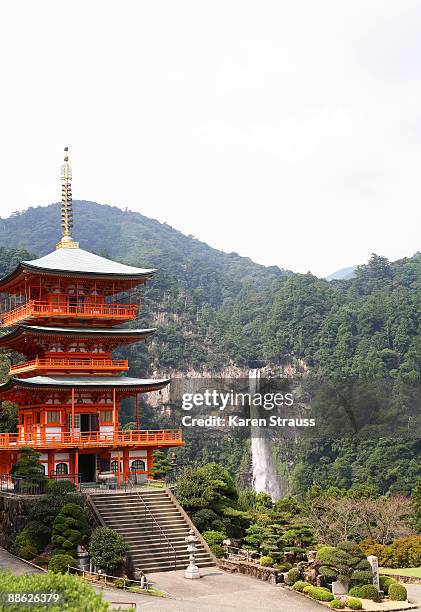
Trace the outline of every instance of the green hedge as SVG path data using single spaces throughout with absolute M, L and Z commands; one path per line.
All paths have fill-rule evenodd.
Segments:
M 388 576 L 380 576 L 379 578 L 380 586 L 381 590 L 383 590 L 386 595 L 391 584 L 396 584 L 397 582 L 396 580 Z
M 8 612 L 21 612 L 26 609 L 32 612 L 69 612 L 108 612 L 109 604 L 89 585 L 78 577 L 67 574 L 56 574 L 49 572 L 44 574 L 14 575 L 10 572 L 0 572 L 0 593 L 58 593 L 61 601 L 46 606 L 44 604 L 25 606 L 20 603 L 11 603 L 1 607 Z
M 406 588 L 402 585 L 397 583 L 390 585 L 388 591 L 389 596 L 391 600 L 396 601 L 406 601 L 407 599 L 407 592 Z
M 380 600 L 379 594 L 376 588 L 373 584 L 367 584 L 365 585 L 352 587 L 349 592 L 350 596 L 359 597 L 365 599 L 369 599 L 378 603 Z
M 298 581 L 293 584 L 292 588 L 295 590 L 301 592 L 303 592 L 303 589 L 308 586 L 312 586 L 311 584 L 305 581 L 301 580 Z

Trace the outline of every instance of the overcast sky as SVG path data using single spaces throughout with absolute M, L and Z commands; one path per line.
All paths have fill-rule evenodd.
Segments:
M 57 201 L 60 196 L 59 172 L 63 146 L 69 145 L 74 178 L 74 197 L 126 207 L 162 221 L 228 252 L 235 251 L 264 264 L 324 275 L 340 268 L 367 260 L 372 251 L 396 259 L 420 251 L 421 149 L 421 5 L 419 1 L 357 0 L 191 1 L 25 0 L 3 3 L 0 16 L 1 93 L 0 98 L 0 213 L 3 218 L 13 211 Z

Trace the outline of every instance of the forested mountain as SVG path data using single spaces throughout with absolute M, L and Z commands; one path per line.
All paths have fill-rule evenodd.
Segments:
M 246 370 L 250 367 L 300 362 L 313 374 L 331 379 L 390 379 L 398 384 L 421 385 L 421 253 L 395 262 L 374 254 L 368 263 L 357 268 L 350 279 L 326 281 L 309 274 L 294 274 L 275 267 L 267 268 L 235 254 L 225 254 L 156 221 L 135 213 L 90 202 L 76 202 L 74 235 L 83 248 L 133 265 L 158 268 L 159 272 L 144 290 L 141 324 L 157 326 L 158 332 L 148 346 L 132 346 L 128 348 L 132 376 L 156 372 L 168 374 L 186 371 L 221 373 L 226 366 L 235 365 Z M 371 454 L 366 443 L 346 439 L 320 443 L 299 449 L 279 448 L 278 459 L 283 466 L 293 465 L 290 476 L 293 489 L 301 492 L 315 483 L 326 486 L 340 482 L 342 487 L 370 481 L 381 490 L 409 490 L 411 481 L 419 474 L 419 443 L 379 439 Z M 27 209 L 0 222 L 0 274 L 5 274 L 22 259 L 42 255 L 52 250 L 59 237 L 59 205 Z M 245 461 L 246 446 L 228 444 L 223 448 L 193 440 L 186 452 L 193 459 L 221 459 L 236 472 Z M 9 427 L 10 409 L 2 408 L 8 419 L 0 427 Z M 387 454 L 389 464 L 379 467 L 378 462 Z M 0 368 L 4 378 L 7 363 L 3 358 Z
M 160 328 L 147 357 L 144 348 L 131 348 L 134 372 L 145 372 L 150 363 L 158 370 L 191 369 L 219 371 L 230 363 L 247 368 L 252 363 L 280 363 L 293 357 L 304 360 L 308 366 L 325 374 L 359 375 L 397 373 L 413 377 L 420 376 L 421 358 L 419 316 L 421 309 L 421 254 L 392 263 L 375 254 L 365 266 L 358 267 L 351 279 L 328 281 L 309 274 L 292 274 L 275 267 L 266 268 L 236 254 L 226 254 L 159 222 L 136 213 L 90 202 L 74 202 L 75 235 L 83 248 L 135 265 L 158 268 L 158 273 L 145 291 L 142 323 L 155 325 Z M 30 208 L 0 221 L 0 245 L 28 250 L 37 256 L 50 252 L 59 238 L 59 204 L 44 207 Z M 14 266 L 27 252 L 3 249 L 0 255 L 0 273 Z

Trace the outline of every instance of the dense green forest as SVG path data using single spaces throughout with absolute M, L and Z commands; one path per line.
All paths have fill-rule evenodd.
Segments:
M 85 249 L 135 265 L 159 268 L 157 275 L 145 290 L 141 323 L 158 327 L 158 332 L 148 346 L 133 346 L 128 349 L 132 375 L 142 375 L 156 371 L 163 373 L 188 370 L 220 372 L 232 363 L 243 369 L 259 366 L 298 363 L 313 376 L 326 377 L 330 380 L 387 379 L 393 396 L 405 402 L 408 387 L 419 395 L 421 376 L 421 254 L 393 262 L 374 254 L 367 264 L 359 267 L 351 279 L 328 282 L 311 274 L 295 274 L 276 267 L 266 268 L 236 254 L 225 254 L 156 221 L 135 213 L 90 202 L 75 202 L 75 235 Z M 282 468 L 287 470 L 292 489 L 299 494 L 313 485 L 350 487 L 354 484 L 369 482 L 381 492 L 392 490 L 410 490 L 413 479 L 420 475 L 420 449 L 417 440 L 383 438 L 379 436 L 369 447 L 365 441 L 331 440 L 293 447 L 281 444 L 276 456 Z M 0 221 L 0 271 L 3 275 L 21 259 L 31 257 L 25 248 L 37 256 L 50 252 L 59 236 L 59 205 L 27 209 Z M 247 444 L 230 440 L 223 443 L 191 444 L 184 457 L 190 460 L 223 460 L 233 473 L 246 466 Z M 416 414 L 410 430 L 421 425 Z M 5 375 L 7 363 L 3 360 L 1 371 Z

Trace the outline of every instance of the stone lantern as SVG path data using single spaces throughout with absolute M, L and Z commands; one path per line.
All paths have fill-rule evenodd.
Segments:
M 196 564 L 195 559 L 195 553 L 197 549 L 196 543 L 198 542 L 198 538 L 194 533 L 193 529 L 191 529 L 188 536 L 185 539 L 187 546 L 187 550 L 189 554 L 189 565 L 186 570 L 184 576 L 187 579 L 197 579 L 201 577 L 199 569 Z

